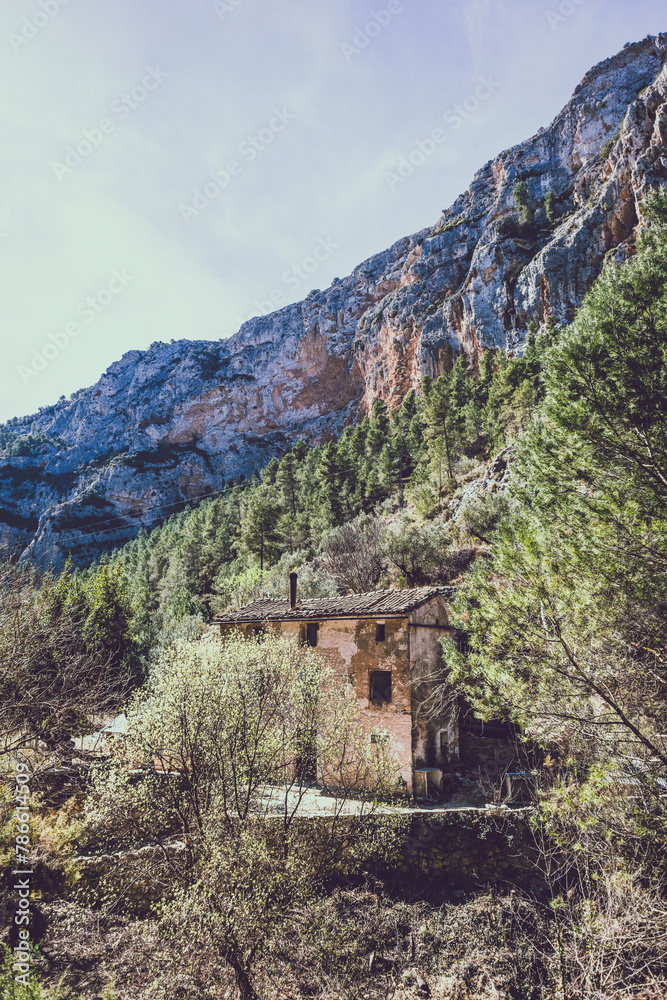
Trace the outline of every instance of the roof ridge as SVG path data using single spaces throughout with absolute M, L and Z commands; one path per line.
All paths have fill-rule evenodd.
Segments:
M 326 617 L 332 619 L 343 617 L 391 616 L 397 614 L 408 614 L 437 594 L 451 593 L 454 588 L 443 584 L 419 588 L 390 588 L 358 594 L 340 595 L 333 597 L 308 598 L 297 603 L 296 607 L 292 608 L 288 598 L 260 598 L 248 604 L 216 616 L 213 622 L 230 623 L 245 621 L 280 620 L 293 620 L 308 617 Z

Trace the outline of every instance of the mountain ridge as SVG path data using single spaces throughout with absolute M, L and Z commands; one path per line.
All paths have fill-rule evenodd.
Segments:
M 464 349 L 474 363 L 484 348 L 521 351 L 532 328 L 570 321 L 609 253 L 621 260 L 631 253 L 643 193 L 655 183 L 667 184 L 667 32 L 630 45 L 588 71 L 561 112 L 533 137 L 500 153 L 476 172 L 469 188 L 429 226 L 360 263 L 350 275 L 274 313 L 245 322 L 234 336 L 220 343 L 182 340 L 124 354 L 93 386 L 30 417 L 13 420 L 8 430 L 22 438 L 34 433 L 55 441 L 33 444 L 29 455 L 12 454 L 0 460 L 0 538 L 6 549 L 58 569 L 70 551 L 81 564 L 160 519 L 165 505 L 178 505 L 220 488 L 225 480 L 250 474 L 301 437 L 312 443 L 340 434 L 344 426 L 369 411 L 377 397 L 395 407 L 427 374 L 433 376 L 450 367 L 456 353 Z M 516 185 L 524 185 L 523 206 L 517 205 Z

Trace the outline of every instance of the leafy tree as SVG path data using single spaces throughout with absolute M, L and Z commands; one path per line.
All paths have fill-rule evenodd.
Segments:
M 132 644 L 125 629 L 125 602 L 106 592 L 103 585 L 88 590 L 68 569 L 57 582 L 49 575 L 39 584 L 30 569 L 5 565 L 0 568 L 0 756 L 30 747 L 65 757 L 71 756 L 71 739 L 95 730 L 100 715 L 115 712 L 125 697 L 132 681 L 133 653 Z
M 378 799 L 395 782 L 396 764 L 383 746 L 371 743 L 356 722 L 356 700 L 348 685 L 335 676 L 314 651 L 270 634 L 258 640 L 212 637 L 195 643 L 181 642 L 168 647 L 128 713 L 128 740 L 116 766 L 100 769 L 87 803 L 88 836 L 103 844 L 167 843 L 177 829 L 186 843 L 186 871 L 171 880 L 170 899 L 163 904 L 161 926 L 166 939 L 197 955 L 213 949 L 232 970 L 241 996 L 253 1000 L 258 996 L 253 969 L 259 956 L 268 949 L 277 930 L 292 919 L 295 906 L 313 899 L 323 873 L 335 874 L 347 838 L 369 839 L 364 826 Z M 307 782 L 303 767 L 304 734 L 313 734 L 318 780 L 330 793 L 330 823 L 317 847 L 299 819 L 304 810 Z M 349 817 L 344 827 L 337 821 L 353 791 L 360 798 L 357 817 Z M 133 760 L 147 761 L 142 778 L 130 780 L 129 768 Z M 149 859 L 143 879 L 151 880 Z
M 423 586 L 436 580 L 441 582 L 446 573 L 450 545 L 452 540 L 450 532 L 440 523 L 417 525 L 402 517 L 394 526 L 385 530 L 382 536 L 382 548 L 385 555 L 401 572 L 408 587 L 416 587 Z
M 546 363 L 546 399 L 515 460 L 512 492 L 515 504 L 494 535 L 493 559 L 479 563 L 464 589 L 460 607 L 471 634 L 472 653 L 456 665 L 456 675 L 481 710 L 510 713 L 534 735 L 559 742 L 582 741 L 597 753 L 652 758 L 667 764 L 667 746 L 662 735 L 667 729 L 667 591 L 664 571 L 667 558 L 667 530 L 664 514 L 667 491 L 666 419 L 667 409 L 667 225 L 663 220 L 667 195 L 653 195 L 645 206 L 649 225 L 639 242 L 637 256 L 622 266 L 607 264 L 572 325 L 549 352 Z

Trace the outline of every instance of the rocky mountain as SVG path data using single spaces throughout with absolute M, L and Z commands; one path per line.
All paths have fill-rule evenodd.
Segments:
M 609 252 L 621 259 L 631 252 L 640 217 L 638 203 L 648 186 L 667 183 L 667 37 L 666 33 L 630 45 L 586 74 L 568 104 L 547 128 L 489 162 L 475 175 L 468 190 L 430 227 L 404 239 L 359 265 L 352 274 L 299 303 L 245 323 L 234 337 L 220 343 L 181 341 L 127 353 L 89 389 L 2 428 L 4 450 L 0 465 L 0 544 L 43 565 L 60 566 L 69 552 L 83 563 L 199 497 L 224 487 L 225 480 L 252 472 L 301 437 L 315 444 L 366 413 L 379 396 L 393 406 L 424 378 L 448 368 L 456 351 L 465 350 L 474 361 L 484 347 L 522 350 L 530 325 L 569 321 Z

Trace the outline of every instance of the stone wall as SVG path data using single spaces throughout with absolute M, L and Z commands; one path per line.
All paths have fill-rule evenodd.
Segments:
M 339 817 L 335 820 L 337 849 L 332 849 L 332 817 L 302 817 L 295 822 L 311 840 L 312 850 L 326 858 L 327 868 L 343 876 L 359 859 L 368 873 L 389 880 L 429 876 L 434 884 L 444 889 L 462 883 L 500 882 L 541 888 L 540 872 L 529 820 L 531 810 L 469 809 L 434 812 L 380 814 L 361 820 L 357 817 Z M 87 904 L 142 914 L 167 893 L 172 893 L 185 874 L 187 855 L 184 843 L 173 843 L 167 849 L 150 846 L 115 853 L 75 858 L 73 864 L 75 872 L 73 895 Z M 365 849 L 373 854 L 364 860 Z
M 515 810 L 500 808 L 483 810 L 473 809 L 452 810 L 446 812 L 413 814 L 410 828 L 406 836 L 397 869 L 404 875 L 419 873 L 450 881 L 476 879 L 484 882 L 497 880 L 518 883 L 534 881 L 539 874 L 535 846 L 529 822 L 530 809 Z
M 179 842 L 163 847 L 151 845 L 107 854 L 76 857 L 71 864 L 73 875 L 73 895 L 77 900 L 86 904 L 122 912 L 129 912 L 140 915 L 147 913 L 152 905 L 174 890 L 186 872 L 187 851 L 184 843 Z

